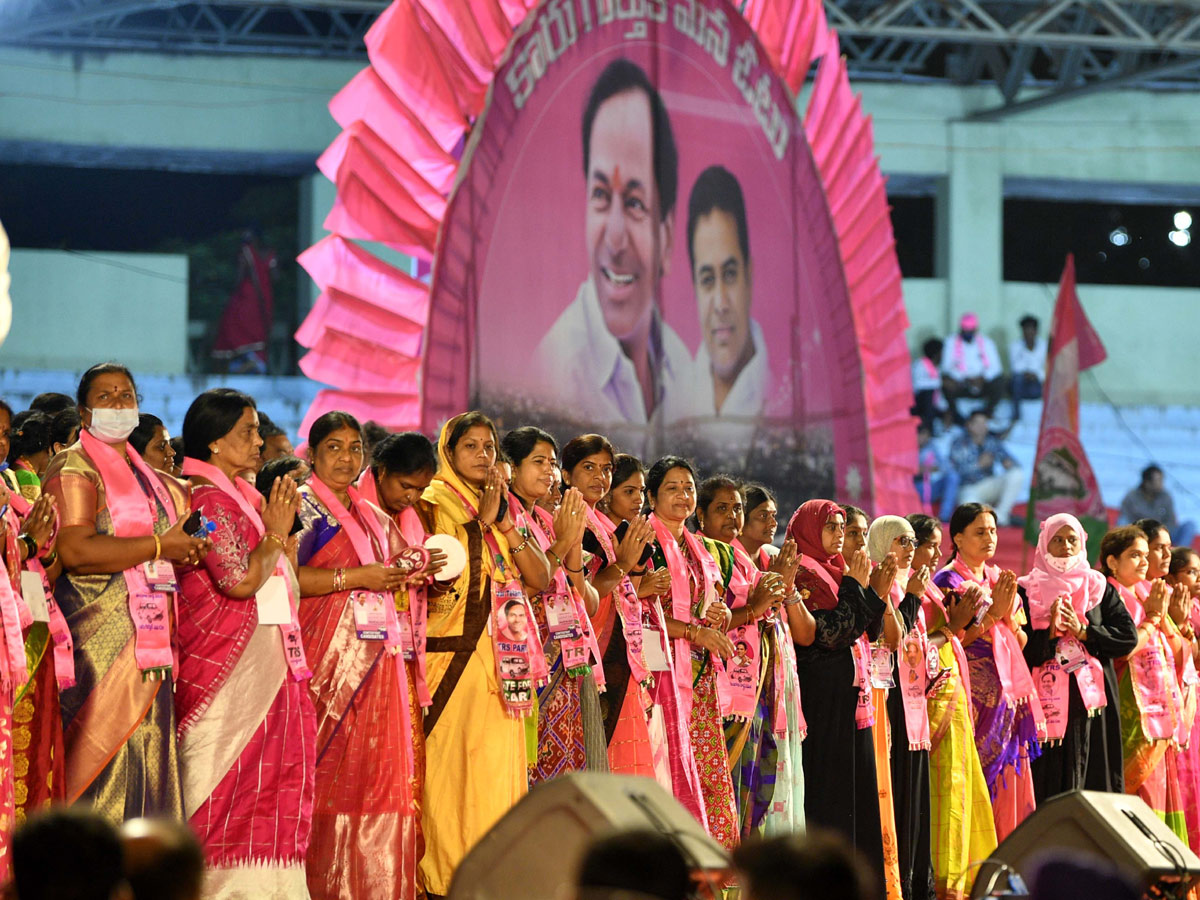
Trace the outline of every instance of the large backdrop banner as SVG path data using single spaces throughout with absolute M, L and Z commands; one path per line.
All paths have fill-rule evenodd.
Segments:
M 550 0 L 523 21 L 496 72 L 485 111 L 473 128 L 442 227 L 424 339 L 423 424 L 427 431 L 467 406 L 487 410 L 503 428 L 539 423 L 561 439 L 596 430 L 647 461 L 666 451 L 694 457 L 704 474 L 725 470 L 787 489 L 781 501 L 835 495 L 847 488 L 867 500 L 870 469 L 862 364 L 838 243 L 822 182 L 787 85 L 775 74 L 755 33 L 730 3 L 691 0 Z

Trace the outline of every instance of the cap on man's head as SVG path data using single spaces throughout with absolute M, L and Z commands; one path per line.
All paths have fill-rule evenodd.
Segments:
M 978 328 L 979 320 L 977 314 L 972 312 L 968 312 L 963 314 L 960 320 L 960 328 L 967 330 L 973 330 Z

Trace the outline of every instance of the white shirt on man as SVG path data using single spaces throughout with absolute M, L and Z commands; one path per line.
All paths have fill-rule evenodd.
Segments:
M 591 278 L 582 283 L 576 296 L 543 337 L 534 352 L 533 367 L 552 405 L 574 420 L 600 431 L 613 424 L 645 425 L 674 422 L 687 415 L 692 363 L 687 347 L 655 310 L 650 345 L 651 366 L 659 373 L 655 387 L 657 405 L 649 417 L 635 367 L 606 325 Z
M 716 408 L 714 384 L 710 357 L 706 343 L 702 340 L 697 351 L 694 366 L 694 381 L 692 389 L 693 415 L 700 417 L 718 416 L 722 418 L 758 418 L 764 407 L 769 374 L 767 347 L 761 327 L 755 320 L 749 319 L 749 334 L 754 350 L 753 355 L 741 369 L 729 391 L 720 410 Z
M 1048 351 L 1048 346 L 1045 338 L 1040 337 L 1035 340 L 1033 349 L 1027 347 L 1023 338 L 1017 338 L 1010 343 L 1009 350 L 1009 369 L 1013 376 L 1028 372 L 1036 376 L 1040 381 L 1045 377 Z
M 972 341 L 965 341 L 957 331 L 945 339 L 943 348 L 942 371 L 957 381 L 980 377 L 990 381 L 1002 373 L 1002 366 L 1000 356 L 993 340 L 977 331 Z

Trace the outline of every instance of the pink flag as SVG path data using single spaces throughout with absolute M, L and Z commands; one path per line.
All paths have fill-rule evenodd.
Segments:
M 1055 307 L 1048 350 L 1049 356 L 1043 391 L 1044 403 L 1033 473 L 1025 532 L 1027 542 L 1036 546 L 1041 521 L 1053 514 L 1066 512 L 1076 516 L 1090 535 L 1102 534 L 1107 525 L 1107 515 L 1098 484 L 1079 437 L 1079 373 L 1106 360 L 1106 350 L 1088 320 L 1077 295 L 1073 254 L 1066 258 Z M 1093 563 L 1099 551 L 1099 542 L 1094 540 L 1088 544 Z

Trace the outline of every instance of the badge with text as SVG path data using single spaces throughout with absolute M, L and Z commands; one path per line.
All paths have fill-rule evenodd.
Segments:
M 357 637 L 361 640 L 382 641 L 387 638 L 387 604 L 392 602 L 390 595 L 379 592 L 365 591 L 353 591 L 349 596 L 354 618 Z

